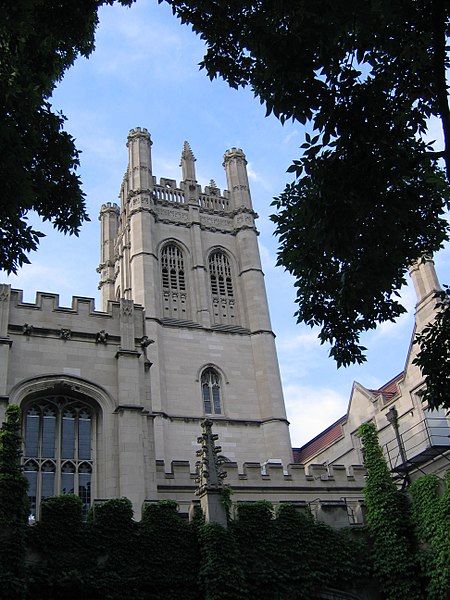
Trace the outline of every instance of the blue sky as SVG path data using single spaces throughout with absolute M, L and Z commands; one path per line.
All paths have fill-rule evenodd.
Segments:
M 277 346 L 293 445 L 302 445 L 346 412 L 353 381 L 357 381 L 369 388 L 377 388 L 399 373 L 403 368 L 413 328 L 414 291 L 409 287 L 402 291 L 409 312 L 395 324 L 387 323 L 364 337 L 363 344 L 368 347 L 367 364 L 337 370 L 334 361 L 328 358 L 328 348 L 320 345 L 314 330 L 296 324 L 293 280 L 275 264 L 277 246 L 269 216 L 271 199 L 281 192 L 291 176 L 285 173 L 303 141 L 304 129 L 289 122 L 283 126 L 273 117 L 265 118 L 265 110 L 249 90 L 231 90 L 221 79 L 211 82 L 197 66 L 203 55 L 203 43 L 188 28 L 179 24 L 166 4 L 159 6 L 155 0 L 139 0 L 129 9 L 118 6 L 104 7 L 101 11 L 95 51 L 89 60 L 79 59 L 54 92 L 53 105 L 67 116 L 66 129 L 77 139 L 77 147 L 82 151 L 80 172 L 92 222 L 84 225 L 79 238 L 64 237 L 45 225 L 43 230 L 48 234 L 31 258 L 32 264 L 23 268 L 17 276 L 0 276 L 1 280 L 24 290 L 25 301 L 33 302 L 37 290 L 59 292 L 61 305 L 70 305 L 72 295 L 94 297 L 98 308 L 99 223 L 97 217 L 102 203 L 116 201 L 127 160 L 126 139 L 129 129 L 137 126 L 146 127 L 152 135 L 153 172 L 156 176 L 180 179 L 179 161 L 183 142 L 188 139 L 195 156 L 198 182 L 204 186 L 213 178 L 222 190 L 225 186 L 225 175 L 222 165 L 225 150 L 234 146 L 242 147 L 247 157 L 253 204 L 260 217 L 257 223 L 273 328 L 277 336 Z M 436 258 L 436 267 L 441 280 L 446 280 L 450 259 L 450 252 L 444 250 Z

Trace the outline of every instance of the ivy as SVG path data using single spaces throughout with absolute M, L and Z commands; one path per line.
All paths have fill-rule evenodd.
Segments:
M 448 596 L 448 591 L 450 587 L 450 470 L 445 478 L 445 490 L 443 496 L 440 492 L 442 482 L 436 475 L 430 474 L 426 475 L 414 481 L 410 487 L 410 492 L 412 499 L 414 521 L 419 539 L 424 548 L 421 557 L 422 568 L 427 580 L 427 599 L 432 600 L 445 600 Z
M 127 497 L 108 500 L 94 508 L 93 523 L 90 533 L 91 547 L 95 557 L 96 567 L 94 571 L 95 587 L 99 598 L 107 600 L 120 600 L 127 597 L 139 598 L 139 573 L 140 561 L 136 560 L 136 549 L 138 542 L 138 524 L 133 521 L 133 510 L 131 502 Z
M 397 491 L 390 478 L 371 432 L 363 433 L 368 471 L 366 498 L 369 526 L 336 530 L 314 520 L 309 508 L 284 503 L 275 511 L 270 503 L 265 501 L 241 503 L 237 505 L 236 517 L 226 529 L 217 524 L 207 524 L 198 512 L 191 524 L 180 518 L 176 502 L 168 500 L 146 506 L 140 523 L 134 522 L 131 502 L 125 498 L 112 499 L 96 506 L 86 524 L 81 521 L 82 509 L 80 499 L 72 495 L 46 499 L 42 504 L 40 522 L 28 529 L 27 543 L 28 561 L 1 591 L 3 598 L 74 600 L 82 597 L 91 600 L 116 600 L 131 597 L 135 600 L 160 600 L 245 600 L 251 597 L 270 600 L 311 600 L 322 597 L 327 588 L 371 596 L 382 592 L 384 600 L 425 598 L 443 600 L 448 586 L 449 564 L 449 528 L 450 485 L 443 496 L 439 498 L 436 479 L 428 478 L 413 485 L 413 520 L 404 494 Z M 414 542 L 413 522 L 424 550 L 419 553 Z M 421 593 L 423 576 L 427 595 Z M 0 550 L 6 552 L 12 547 L 7 545 Z
M 263 500 L 251 503 L 237 503 L 237 519 L 232 528 L 239 549 L 241 564 L 246 577 L 248 588 L 252 591 L 252 595 L 262 600 L 271 600 L 276 597 L 278 586 L 279 573 L 276 567 L 276 557 L 277 549 L 275 541 L 275 528 L 273 516 L 273 507 L 270 502 Z
M 231 529 L 224 529 L 219 524 L 203 524 L 199 531 L 201 558 L 199 576 L 203 600 L 246 600 L 250 597 L 258 597 L 253 594 L 249 595 L 246 585 L 245 576 L 245 568 L 241 563 L 241 555 L 235 538 Z
M 197 600 L 199 596 L 198 579 L 197 575 L 199 568 L 199 550 L 195 530 L 179 517 L 177 502 L 170 500 L 164 500 L 157 503 L 146 506 L 142 518 L 140 536 L 140 551 L 147 559 L 140 573 L 140 585 L 144 592 L 153 600 L 178 600 L 182 589 L 184 600 Z
M 386 600 L 419 600 L 424 597 L 421 591 L 421 584 L 419 574 L 416 542 L 414 537 L 408 497 L 398 490 L 390 475 L 379 444 L 376 428 L 373 423 L 367 423 L 360 426 L 359 430 L 364 448 L 364 460 L 367 471 L 367 480 L 364 493 L 367 510 L 367 522 L 373 545 L 373 562 L 380 588 L 384 592 Z
M 3 597 L 12 599 L 19 599 L 24 597 L 25 590 L 24 577 L 25 540 L 25 530 L 29 512 L 29 504 L 27 496 L 28 483 L 23 475 L 20 461 L 21 457 L 21 415 L 19 407 L 15 405 L 9 405 L 6 410 L 6 419 L 0 430 L 0 587 Z

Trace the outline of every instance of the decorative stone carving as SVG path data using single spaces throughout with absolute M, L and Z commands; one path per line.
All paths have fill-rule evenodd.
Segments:
M 70 329 L 62 328 L 59 333 L 59 337 L 64 341 L 67 341 L 71 339 L 71 337 L 72 333 Z
M 96 335 L 96 343 L 100 343 L 105 345 L 107 344 L 108 334 L 105 330 L 100 330 Z
M 171 222 L 180 222 L 187 223 L 189 220 L 189 213 L 185 210 L 181 210 L 174 208 L 167 208 L 158 206 L 155 210 L 156 215 L 160 219 L 166 219 Z
M 202 227 L 209 228 L 214 228 L 218 230 L 221 230 L 229 232 L 233 230 L 233 221 L 228 218 L 217 216 L 201 215 L 200 220 Z
M 226 461 L 225 457 L 219 456 L 222 450 L 221 446 L 216 446 L 214 441 L 218 440 L 218 435 L 212 433 L 213 420 L 205 419 L 201 424 L 203 431 L 203 435 L 196 440 L 202 447 L 196 453 L 197 457 L 202 458 L 196 464 L 196 470 L 197 476 L 195 480 L 198 486 L 195 494 L 200 495 L 208 491 L 217 491 L 223 488 L 223 479 L 227 477 L 227 473 L 222 470 L 222 466 Z
M 156 340 L 149 339 L 148 336 L 144 335 L 141 339 L 141 340 L 140 344 L 142 348 L 146 348 L 150 345 L 156 342 L 154 341 Z
M 31 325 L 27 323 L 25 323 L 22 328 L 22 333 L 28 337 L 32 335 L 33 331 L 33 325 Z

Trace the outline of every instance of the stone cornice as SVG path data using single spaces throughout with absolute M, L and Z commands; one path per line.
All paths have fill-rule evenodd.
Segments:
M 114 413 L 124 412 L 127 411 L 131 411 L 145 413 L 147 412 L 144 406 L 140 405 L 128 404 L 119 404 L 115 410 Z
M 28 338 L 46 338 L 61 339 L 61 328 L 57 329 L 53 328 L 48 328 L 33 326 L 32 328 L 32 332 L 25 336 Z M 97 338 L 98 332 L 82 332 L 71 330 L 70 333 L 70 341 L 83 342 L 97 342 Z M 23 325 L 10 324 L 7 330 L 11 333 L 25 335 L 23 331 Z M 108 334 L 108 345 L 118 345 L 120 342 L 120 336 Z M 2 339 L 9 339 L 7 338 L 0 338 L 0 344 L 8 342 L 2 342 Z M 10 345 L 12 344 L 12 340 L 10 340 Z M 137 340 L 136 343 L 140 343 Z
M 126 356 L 130 358 L 139 358 L 141 355 L 141 353 L 135 350 L 121 349 L 119 349 L 116 353 L 115 358 L 118 359 L 122 357 Z
M 229 418 L 225 416 L 207 416 L 216 424 L 222 423 L 228 425 L 241 425 L 259 427 L 272 422 L 280 422 L 289 425 L 289 421 L 285 418 L 271 417 L 267 419 L 241 419 Z M 167 420 L 174 421 L 179 421 L 196 423 L 200 423 L 205 420 L 205 416 L 192 416 L 169 414 L 163 411 L 153 411 L 147 415 L 151 418 L 160 417 Z

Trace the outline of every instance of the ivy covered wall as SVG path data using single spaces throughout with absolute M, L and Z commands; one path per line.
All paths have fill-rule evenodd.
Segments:
M 87 522 L 83 522 L 81 502 L 76 496 L 65 495 L 46 499 L 43 504 L 41 521 L 31 527 L 25 526 L 26 561 L 21 572 L 15 574 L 17 595 L 10 598 L 45 598 L 49 600 L 122 600 L 127 597 L 136 600 L 242 600 L 250 598 L 265 600 L 299 600 L 320 597 L 320 591 L 326 588 L 345 590 L 363 589 L 371 585 L 370 546 L 362 529 L 336 531 L 322 524 L 315 523 L 310 514 L 290 505 L 282 505 L 275 515 L 271 504 L 264 501 L 239 505 L 236 519 L 231 521 L 227 529 L 217 525 L 205 524 L 200 514 L 189 524 L 178 515 L 176 502 L 164 501 L 146 507 L 140 524 L 132 520 L 131 502 L 125 498 L 110 500 L 92 510 Z
M 354 593 L 361 600 L 447 600 L 450 596 L 450 475 L 443 481 L 432 474 L 418 479 L 404 493 L 394 484 L 383 458 L 374 426 L 367 423 L 360 428 L 368 474 L 365 492 L 367 511 L 367 528 L 360 527 L 336 530 L 314 520 L 307 508 L 282 503 L 275 513 L 272 505 L 265 501 L 237 504 L 236 519 L 229 520 L 228 528 L 205 523 L 199 511 L 189 524 L 178 515 L 176 502 L 168 500 L 146 506 L 141 522 L 134 521 L 131 502 L 125 498 L 108 500 L 92 508 L 85 523 L 82 517 L 82 504 L 79 496 L 67 495 L 45 499 L 41 506 L 41 519 L 36 525 L 28 526 L 27 486 L 20 467 L 20 416 L 16 407 L 9 407 L 6 420 L 0 431 L 0 599 L 5 600 L 29 600 L 39 598 L 50 600 L 124 600 L 181 600 L 313 600 L 317 598 L 351 598 L 345 593 Z

